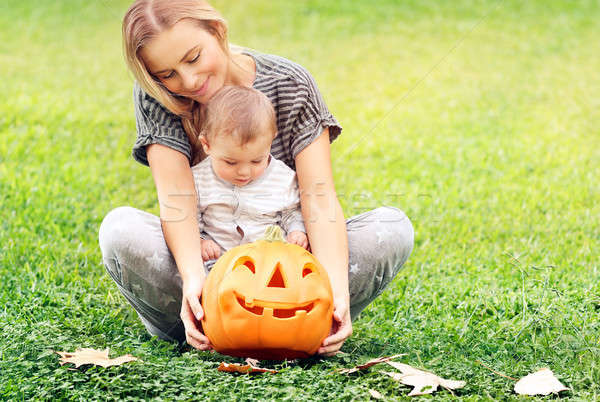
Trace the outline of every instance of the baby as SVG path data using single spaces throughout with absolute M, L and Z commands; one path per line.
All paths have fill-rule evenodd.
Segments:
M 198 221 L 200 225 L 202 254 L 204 261 L 216 259 L 224 252 L 233 247 L 260 239 L 269 225 L 280 225 L 287 235 L 287 241 L 308 249 L 308 240 L 300 209 L 298 186 L 295 172 L 281 161 L 270 155 L 271 142 L 277 135 L 276 115 L 270 100 L 258 90 L 239 86 L 225 86 L 209 100 L 205 106 L 203 122 L 199 130 L 199 143 L 207 157 L 192 168 L 198 199 Z

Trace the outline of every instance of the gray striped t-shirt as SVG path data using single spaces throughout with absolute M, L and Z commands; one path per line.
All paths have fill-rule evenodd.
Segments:
M 298 64 L 279 56 L 260 53 L 254 50 L 243 49 L 242 53 L 253 57 L 256 64 L 256 77 L 252 87 L 262 92 L 271 100 L 277 115 L 278 134 L 272 143 L 271 154 L 295 171 L 295 158 L 297 154 L 316 139 L 322 132 L 325 127 L 329 127 L 330 143 L 341 133 L 342 128 L 328 109 L 313 78 L 307 70 Z M 138 162 L 147 165 L 146 146 L 157 143 L 174 149 L 191 158 L 191 147 L 179 117 L 171 113 L 156 100 L 144 92 L 136 82 L 134 89 L 134 99 L 137 135 L 132 154 Z

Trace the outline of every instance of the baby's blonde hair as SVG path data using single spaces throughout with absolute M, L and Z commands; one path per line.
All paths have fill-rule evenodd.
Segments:
M 156 78 L 149 73 L 140 55 L 140 50 L 160 33 L 171 28 L 178 22 L 184 19 L 191 19 L 197 21 L 199 26 L 214 36 L 227 56 L 230 57 L 229 47 L 227 39 L 227 24 L 224 18 L 208 3 L 202 0 L 135 0 L 124 16 L 122 28 L 124 55 L 128 66 L 136 80 L 144 91 L 157 100 L 171 112 L 181 117 L 183 126 L 192 147 L 192 164 L 196 163 L 204 157 L 197 141 L 199 134 L 197 130 L 201 123 L 202 109 L 200 104 L 191 99 L 172 93 Z
M 200 136 L 204 137 L 209 144 L 216 138 L 222 136 L 231 136 L 241 147 L 262 135 L 267 134 L 273 139 L 277 134 L 276 114 L 273 106 L 268 97 L 258 90 L 242 86 L 223 86 L 208 102 L 203 110 L 202 123 L 198 129 Z

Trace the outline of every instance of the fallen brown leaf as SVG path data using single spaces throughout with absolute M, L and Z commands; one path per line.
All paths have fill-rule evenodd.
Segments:
M 353 373 L 357 371 L 365 369 L 377 364 L 388 361 L 395 358 L 406 355 L 407 354 L 399 354 L 391 356 L 376 358 L 369 361 L 361 365 L 357 365 L 356 367 L 352 368 L 339 369 L 336 371 L 338 371 L 342 374 L 348 374 Z
M 372 398 L 373 397 L 375 399 L 383 399 L 383 395 L 377 391 L 372 389 L 369 389 L 368 391 Z
M 466 383 L 463 381 L 448 380 L 440 377 L 430 372 L 420 370 L 406 364 L 388 361 L 387 363 L 393 367 L 401 371 L 401 373 L 395 372 L 383 372 L 386 374 L 405 385 L 412 386 L 414 387 L 408 396 L 414 396 L 430 394 L 436 391 L 439 385 L 440 386 L 451 391 L 455 389 L 462 388 Z
M 259 360 L 251 358 L 246 358 L 245 361 L 248 364 L 255 367 L 259 367 Z
M 82 348 L 77 350 L 74 352 L 64 352 L 56 351 L 56 353 L 60 355 L 60 364 L 63 365 L 67 363 L 74 363 L 76 368 L 82 365 L 87 364 L 100 365 L 98 366 L 106 367 L 125 364 L 123 363 L 139 360 L 130 354 L 125 355 L 112 359 L 109 358 L 109 349 L 102 350 L 98 350 L 90 348 Z
M 262 368 L 249 364 L 243 365 L 237 364 L 233 364 L 222 362 L 218 368 L 218 372 L 219 371 L 234 373 L 266 373 L 264 372 L 273 373 L 277 373 L 277 371 L 272 369 L 268 369 Z
M 515 384 L 514 389 L 515 392 L 522 395 L 547 395 L 551 393 L 558 393 L 562 391 L 568 390 L 553 374 L 551 370 L 547 368 L 543 368 L 538 371 L 522 378 Z

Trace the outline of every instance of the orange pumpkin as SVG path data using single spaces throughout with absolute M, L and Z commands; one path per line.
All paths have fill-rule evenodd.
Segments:
M 306 357 L 315 353 L 329 332 L 332 324 L 333 300 L 331 285 L 326 271 L 312 254 L 302 247 L 284 242 L 279 226 L 267 229 L 267 239 L 257 241 L 232 248 L 220 257 L 207 277 L 202 294 L 203 311 L 202 328 L 217 352 L 234 356 L 267 359 L 290 359 Z

